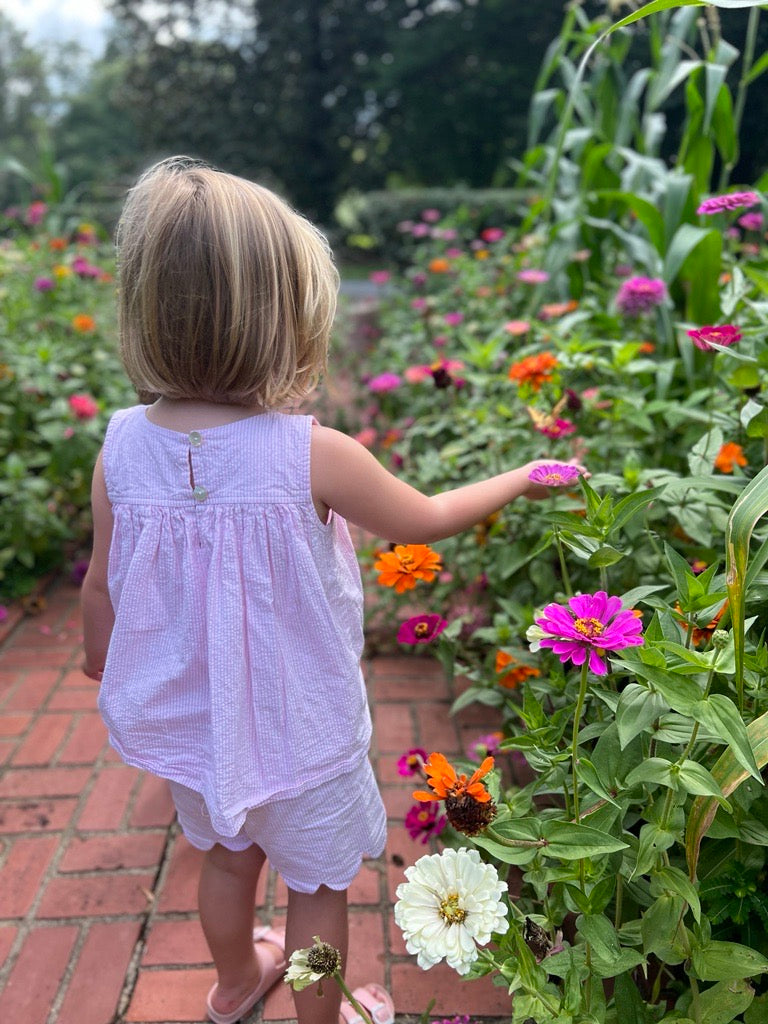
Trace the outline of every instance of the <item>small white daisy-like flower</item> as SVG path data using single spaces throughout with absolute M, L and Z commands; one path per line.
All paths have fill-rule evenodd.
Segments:
M 308 948 L 296 950 L 291 954 L 288 968 L 283 979 L 296 991 L 301 991 L 313 984 L 321 981 L 325 978 L 332 977 L 341 968 L 341 958 L 338 950 L 314 936 L 314 945 Z
M 486 944 L 494 933 L 505 933 L 508 927 L 507 908 L 501 898 L 506 891 L 493 866 L 482 862 L 477 850 L 462 848 L 458 850 L 448 849 L 439 854 L 424 856 L 405 871 L 407 882 L 400 884 L 396 892 L 398 900 L 394 909 L 395 921 L 403 933 L 409 953 L 416 954 L 419 966 L 427 970 L 443 959 L 461 975 L 468 973 L 478 954 L 477 946 Z

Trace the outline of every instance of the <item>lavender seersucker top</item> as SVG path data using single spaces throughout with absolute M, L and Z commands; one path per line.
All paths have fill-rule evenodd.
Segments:
M 212 428 L 182 433 L 149 422 L 145 405 L 115 412 L 105 436 L 103 463 L 114 520 L 108 575 L 115 620 L 98 703 L 113 745 L 126 762 L 202 793 L 214 827 L 223 837 L 236 835 L 248 809 L 276 798 L 288 798 L 356 767 L 367 755 L 372 727 L 360 665 L 363 642 L 361 575 L 345 521 L 332 512 L 326 524 L 320 523 L 310 493 L 310 440 L 313 417 L 270 412 Z

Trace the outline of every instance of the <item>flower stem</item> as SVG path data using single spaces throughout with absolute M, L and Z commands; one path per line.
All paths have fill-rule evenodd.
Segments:
M 511 848 L 540 848 L 548 844 L 545 839 L 533 840 L 520 840 L 510 839 L 499 834 L 493 827 L 489 825 L 484 829 L 484 835 L 503 846 Z
M 588 662 L 586 657 L 582 667 L 578 698 L 574 714 L 571 749 L 571 754 L 573 785 L 573 799 L 574 817 L 577 824 L 580 820 L 580 812 L 577 769 L 578 759 L 578 741 L 580 721 L 586 697 L 588 677 Z
M 344 996 L 353 1008 L 360 1016 L 366 1024 L 373 1024 L 372 1020 L 368 1012 L 360 1004 L 355 998 L 342 977 L 340 971 L 336 971 L 333 976 L 339 985 Z
M 573 591 L 561 541 L 558 526 L 553 526 L 553 532 L 558 554 L 561 572 L 561 577 L 566 596 L 569 598 L 573 597 Z
M 758 6 L 750 9 L 742 61 L 742 73 L 738 84 L 736 100 L 733 115 L 733 138 L 739 138 L 748 86 L 748 77 L 752 69 L 756 45 L 760 12 Z M 723 164 L 719 182 L 718 191 L 722 191 L 727 187 L 730 175 L 736 163 L 735 159 Z

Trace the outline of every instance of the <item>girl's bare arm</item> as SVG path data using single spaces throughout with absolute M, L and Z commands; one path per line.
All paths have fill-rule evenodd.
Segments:
M 85 655 L 83 670 L 89 677 L 100 680 L 104 667 L 110 638 L 114 624 L 114 613 L 109 596 L 107 580 L 107 568 L 113 525 L 112 513 L 106 490 L 101 453 L 100 452 L 94 471 L 91 497 L 94 533 L 92 557 L 82 586 L 81 603 L 84 626 L 84 647 Z
M 540 500 L 549 493 L 548 489 L 529 480 L 528 475 L 532 468 L 549 460 L 538 460 L 484 480 L 431 496 L 425 495 L 386 470 L 370 452 L 352 438 L 332 429 L 316 425 L 313 430 L 311 454 L 311 482 L 313 498 L 319 515 L 324 518 L 329 507 L 349 521 L 384 539 L 412 543 L 426 543 L 439 540 L 470 528 L 519 496 Z

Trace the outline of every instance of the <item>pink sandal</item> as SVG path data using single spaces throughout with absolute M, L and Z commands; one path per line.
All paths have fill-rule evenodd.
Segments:
M 357 1001 L 367 1012 L 374 1024 L 394 1024 L 394 1003 L 388 992 L 382 987 L 375 983 L 369 983 L 353 990 L 352 994 Z M 344 997 L 341 1004 L 341 1019 L 340 1024 L 364 1024 L 363 1019 L 356 1011 L 348 1000 Z
M 273 954 L 261 943 L 265 941 L 273 944 L 284 951 L 285 943 L 285 933 L 266 926 L 261 926 L 253 930 L 254 949 L 261 973 L 261 982 L 241 1003 L 237 1008 L 229 1013 L 221 1013 L 213 1008 L 211 1001 L 217 989 L 217 983 L 212 987 L 207 998 L 207 1012 L 210 1019 L 216 1024 L 234 1024 L 253 1008 L 256 1004 L 283 976 L 287 968 L 285 956 L 280 963 L 276 963 Z

